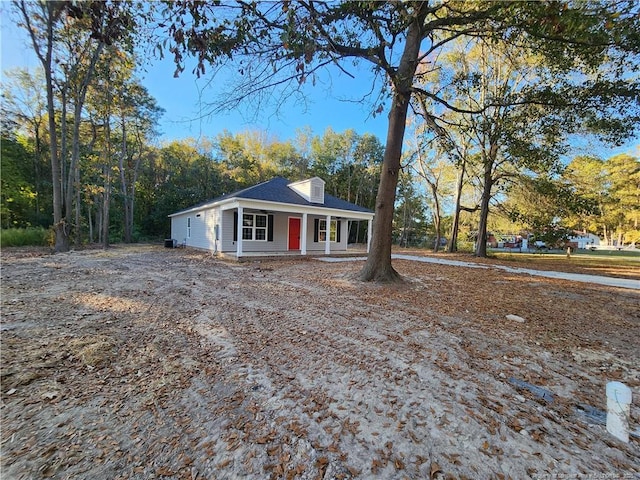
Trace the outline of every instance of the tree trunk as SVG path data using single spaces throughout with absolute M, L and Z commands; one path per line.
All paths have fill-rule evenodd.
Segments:
M 437 191 L 437 186 L 434 182 L 434 184 L 430 184 L 432 192 L 434 199 L 434 204 L 435 210 L 433 215 L 436 232 L 436 242 L 434 246 L 434 253 L 437 253 L 439 251 L 441 236 L 441 221 L 440 204 Z
M 73 128 L 72 137 L 71 160 L 69 166 L 67 177 L 67 185 L 65 195 L 65 217 L 68 224 L 72 225 L 74 211 L 73 209 L 75 194 L 78 189 L 77 179 L 79 183 L 79 162 L 80 142 L 79 133 L 81 118 L 82 106 L 76 94 L 75 98 Z M 75 229 L 79 229 L 79 225 L 75 225 Z
M 40 163 L 42 160 L 42 144 L 40 136 L 40 122 L 34 122 L 34 141 L 35 145 L 34 164 L 34 181 L 35 197 L 34 201 L 35 213 L 35 217 L 39 225 L 41 224 L 40 199 L 43 193 L 41 190 L 42 178 L 41 167 Z
M 102 217 L 102 239 L 103 249 L 108 249 L 109 245 L 109 223 L 110 194 L 110 185 L 111 181 L 110 176 L 110 172 L 111 168 L 109 164 L 106 164 L 104 168 L 104 184 L 103 203 L 102 208 L 103 212 Z
M 363 281 L 389 282 L 401 280 L 400 275 L 392 268 L 391 261 L 392 231 L 394 206 L 408 109 L 411 97 L 411 89 L 418 62 L 418 57 L 423 34 L 422 29 L 426 12 L 416 15 L 408 29 L 405 46 L 398 69 L 393 78 L 394 84 L 394 91 L 392 104 L 389 116 L 389 122 L 385 149 L 376 201 L 370 250 L 367 260 L 358 277 Z
M 103 223 L 102 218 L 103 210 L 103 194 L 94 196 L 94 202 L 96 206 L 95 221 L 95 229 L 97 233 L 97 237 L 96 242 L 100 245 L 103 241 Z
M 456 189 L 455 205 L 453 221 L 449 240 L 448 242 L 447 251 L 451 253 L 456 252 L 457 250 L 459 223 L 461 207 L 461 198 L 464 179 L 465 167 L 466 162 L 464 159 L 457 178 Z
M 489 206 L 493 184 L 492 171 L 493 161 L 485 165 L 484 179 L 483 186 L 483 190 L 480 208 L 480 218 L 478 228 L 478 233 L 475 251 L 475 256 L 480 257 L 487 257 L 487 227 L 489 211 Z
M 103 249 L 108 249 L 109 245 L 109 231 L 110 221 L 109 217 L 110 213 L 111 173 L 111 160 L 110 137 L 110 109 L 107 107 L 107 113 L 105 117 L 105 152 L 104 150 L 105 160 L 103 173 L 104 183 L 102 214 L 102 239 Z M 108 98 L 108 102 L 110 102 L 110 98 Z
M 47 28 L 46 39 L 46 51 L 43 55 L 39 48 L 35 35 L 35 31 L 30 22 L 30 15 L 26 8 L 25 3 L 21 2 L 19 7 L 24 17 L 36 52 L 43 66 L 45 76 L 47 100 L 47 108 L 49 131 L 49 144 L 52 174 L 53 206 L 53 226 L 55 233 L 55 239 L 54 252 L 65 252 L 69 250 L 69 242 L 68 231 L 64 221 L 63 212 L 63 197 L 60 156 L 58 150 L 58 143 L 52 69 L 52 60 L 54 37 L 54 24 L 60 16 L 60 6 L 48 1 L 44 6 L 46 10 L 46 24 Z
M 59 131 L 60 139 L 59 151 L 60 165 L 60 179 L 62 195 L 61 203 L 62 205 L 64 221 L 67 222 L 66 210 L 66 199 L 68 171 L 67 167 L 68 159 L 68 119 L 67 114 L 68 100 L 67 91 L 68 87 L 66 83 L 59 87 L 60 93 L 60 133 Z M 67 223 L 69 236 L 70 236 L 70 225 Z
M 87 208 L 88 230 L 88 243 L 91 244 L 94 242 L 94 236 L 93 225 L 92 212 L 91 205 L 92 204 L 88 203 Z
M 127 155 L 126 125 L 124 115 L 121 119 L 121 129 L 122 141 L 121 150 L 118 161 L 119 172 L 120 174 L 121 192 L 123 199 L 124 226 L 123 231 L 125 243 L 131 243 L 132 222 L 129 197 L 129 191 L 125 169 L 125 159 Z
M 364 281 L 389 282 L 399 280 L 400 276 L 393 268 L 391 264 L 392 229 L 395 198 L 399 172 L 401 154 L 410 95 L 397 93 L 396 92 L 389 117 L 389 125 L 379 187 L 377 193 L 370 251 L 364 267 L 359 274 L 359 278 Z
M 143 139 L 139 131 L 136 131 L 136 135 L 137 157 L 133 163 L 133 167 L 130 170 L 130 177 L 128 183 L 126 179 L 126 171 L 124 168 L 124 163 L 120 163 L 121 171 L 121 181 L 122 181 L 125 212 L 125 243 L 129 243 L 133 242 L 133 233 L 135 204 L 136 188 L 137 180 L 142 162 L 144 145 Z M 127 152 L 128 150 L 126 141 L 123 141 L 123 152 Z M 122 134 L 125 139 L 125 128 L 123 125 Z M 126 121 L 123 117 L 122 122 Z
M 624 242 L 623 241 L 623 227 L 622 225 L 618 225 L 618 240 L 617 245 L 618 247 L 622 247 Z
M 46 85 L 48 105 L 50 152 L 52 174 L 53 204 L 53 226 L 55 233 L 55 239 L 54 252 L 67 252 L 69 249 L 69 238 L 63 215 L 63 196 L 61 170 L 61 163 L 58 150 L 57 126 L 55 120 L 56 116 L 55 112 L 53 86 L 52 79 L 51 64 L 49 63 L 45 68 Z M 48 56 L 50 61 L 50 53 Z
M 75 180 L 75 244 L 76 248 L 80 248 L 82 241 L 80 224 L 81 226 L 81 200 L 80 177 L 80 173 L 79 162 L 75 167 L 75 174 L 74 172 Z
M 71 224 L 73 209 L 73 200 L 80 188 L 80 164 L 79 160 L 80 154 L 80 128 L 82 120 L 82 112 L 88 88 L 100 55 L 103 50 L 105 44 L 101 41 L 96 47 L 93 53 L 89 64 L 80 84 L 76 88 L 74 92 L 74 120 L 72 136 L 72 149 L 71 160 L 69 168 L 67 183 L 65 215 L 68 223 Z M 76 205 L 76 241 L 79 245 L 80 239 L 80 226 L 79 222 L 80 214 L 80 200 Z

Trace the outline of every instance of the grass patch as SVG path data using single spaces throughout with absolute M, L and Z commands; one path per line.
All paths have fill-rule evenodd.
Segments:
M 47 246 L 51 244 L 51 237 L 52 233 L 49 229 L 45 229 L 41 227 L 31 227 L 27 228 L 13 228 L 0 230 L 0 247 L 27 246 Z
M 632 251 L 582 251 L 572 253 L 570 258 L 566 258 L 566 253 L 523 253 L 501 252 L 491 251 L 492 258 L 518 263 L 547 263 L 551 265 L 559 263 L 564 263 L 578 266 L 591 267 L 619 266 L 634 267 L 640 267 L 640 252 Z
M 69 346 L 73 354 L 88 366 L 93 367 L 97 367 L 111 359 L 113 352 L 114 344 L 110 338 L 102 335 L 96 335 L 79 339 L 75 339 L 70 342 Z
M 633 250 L 602 250 L 584 251 L 586 252 L 581 251 L 576 254 L 581 255 L 595 257 L 600 257 L 623 258 L 634 258 L 640 259 L 640 249 Z

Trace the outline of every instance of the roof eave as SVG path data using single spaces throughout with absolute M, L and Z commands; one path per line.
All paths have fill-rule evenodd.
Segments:
M 209 203 L 203 204 L 173 213 L 168 215 L 169 219 L 170 218 L 188 213 L 193 213 L 199 211 L 210 209 L 238 199 L 238 197 L 229 197 L 231 198 L 226 198 L 222 200 L 214 201 Z

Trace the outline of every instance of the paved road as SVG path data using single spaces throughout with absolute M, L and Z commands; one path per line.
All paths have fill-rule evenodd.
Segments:
M 640 281 L 635 279 L 618 278 L 595 275 L 570 273 L 564 272 L 538 270 L 500 265 L 491 265 L 441 258 L 399 254 L 392 254 L 392 259 L 398 259 L 409 260 L 427 263 L 432 263 L 473 268 L 494 268 L 503 270 L 511 273 L 522 274 L 574 281 L 592 284 L 640 290 Z M 329 262 L 354 261 L 367 259 L 364 257 L 318 257 L 317 260 Z

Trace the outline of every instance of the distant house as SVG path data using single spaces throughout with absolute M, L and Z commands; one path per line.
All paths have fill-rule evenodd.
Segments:
M 573 248 L 584 249 L 588 249 L 594 247 L 598 247 L 600 244 L 600 239 L 597 235 L 589 233 L 584 232 L 574 231 L 573 235 L 567 239 L 567 243 L 571 245 Z
M 348 242 L 348 226 L 350 221 L 366 221 L 368 225 L 368 250 L 374 213 L 368 209 L 326 194 L 324 190 L 325 183 L 319 176 L 294 183 L 280 176 L 266 182 L 226 195 L 169 215 L 171 222 L 171 237 L 179 244 L 240 257 L 253 255 L 286 252 L 299 255 L 346 252 Z

